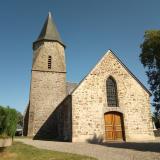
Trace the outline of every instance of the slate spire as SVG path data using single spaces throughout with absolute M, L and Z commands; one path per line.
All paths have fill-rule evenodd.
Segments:
M 36 39 L 36 43 L 37 41 L 46 40 L 59 42 L 61 44 L 65 47 L 65 46 L 62 41 L 58 32 L 55 24 L 52 18 L 51 11 L 50 13 L 49 11 L 48 16 L 46 20 L 39 36 L 37 40 Z

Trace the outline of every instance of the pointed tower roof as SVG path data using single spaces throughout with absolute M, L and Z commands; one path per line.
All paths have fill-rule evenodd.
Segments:
M 52 41 L 56 41 L 63 45 L 65 48 L 65 46 L 62 41 L 58 32 L 55 24 L 52 18 L 51 11 L 50 13 L 49 11 L 48 16 L 46 20 L 39 36 L 37 40 L 36 39 L 36 43 L 38 41 L 45 40 Z

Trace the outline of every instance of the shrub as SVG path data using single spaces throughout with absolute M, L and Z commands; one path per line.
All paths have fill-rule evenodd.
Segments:
M 6 120 L 6 112 L 4 107 L 0 106 L 0 135 L 3 135 L 4 133 Z
M 154 112 L 152 116 L 152 119 L 155 124 L 156 129 L 160 128 L 160 115 L 156 112 Z
M 8 137 L 13 137 L 15 135 L 17 124 L 18 118 L 17 111 L 14 109 L 12 109 L 8 107 L 4 107 L 0 106 L 0 135 L 3 137 L 10 136 Z

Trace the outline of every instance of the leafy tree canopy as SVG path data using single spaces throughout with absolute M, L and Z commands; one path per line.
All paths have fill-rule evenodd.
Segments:
M 17 111 L 18 120 L 17 124 L 21 126 L 22 128 L 23 126 L 23 117 L 22 113 Z
M 159 120 L 159 125 L 160 123 L 160 30 L 148 30 L 150 31 L 146 31 L 144 37 L 144 41 L 141 45 L 140 47 L 141 49 L 140 58 L 141 62 L 146 69 L 146 73 L 148 77 L 148 84 L 150 85 L 150 89 L 153 95 L 153 102 L 152 104 L 155 108 L 155 114 Z M 160 128 L 160 125 L 159 126 Z
M 14 136 L 16 131 L 18 119 L 18 115 L 16 110 L 8 107 L 4 107 L 0 106 L 0 136 L 5 137 L 7 136 L 12 137 Z
M 157 31 L 153 30 L 149 30 L 151 31 L 146 31 L 144 37 L 144 41 L 142 45 L 141 43 L 141 52 L 140 57 L 141 61 L 144 66 L 145 67 L 152 68 L 157 67 L 155 68 L 160 70 L 160 30 Z

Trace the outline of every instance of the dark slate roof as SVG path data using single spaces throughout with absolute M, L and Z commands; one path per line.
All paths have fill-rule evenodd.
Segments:
M 67 90 L 67 94 L 70 95 L 71 93 L 78 85 L 77 83 L 67 82 L 66 84 Z
M 53 20 L 50 12 L 49 11 L 48 16 L 46 20 L 39 36 L 37 40 L 36 41 L 36 42 L 39 41 L 43 40 L 56 41 L 63 45 L 65 48 L 65 46 L 62 41 L 59 34 L 55 24 Z

